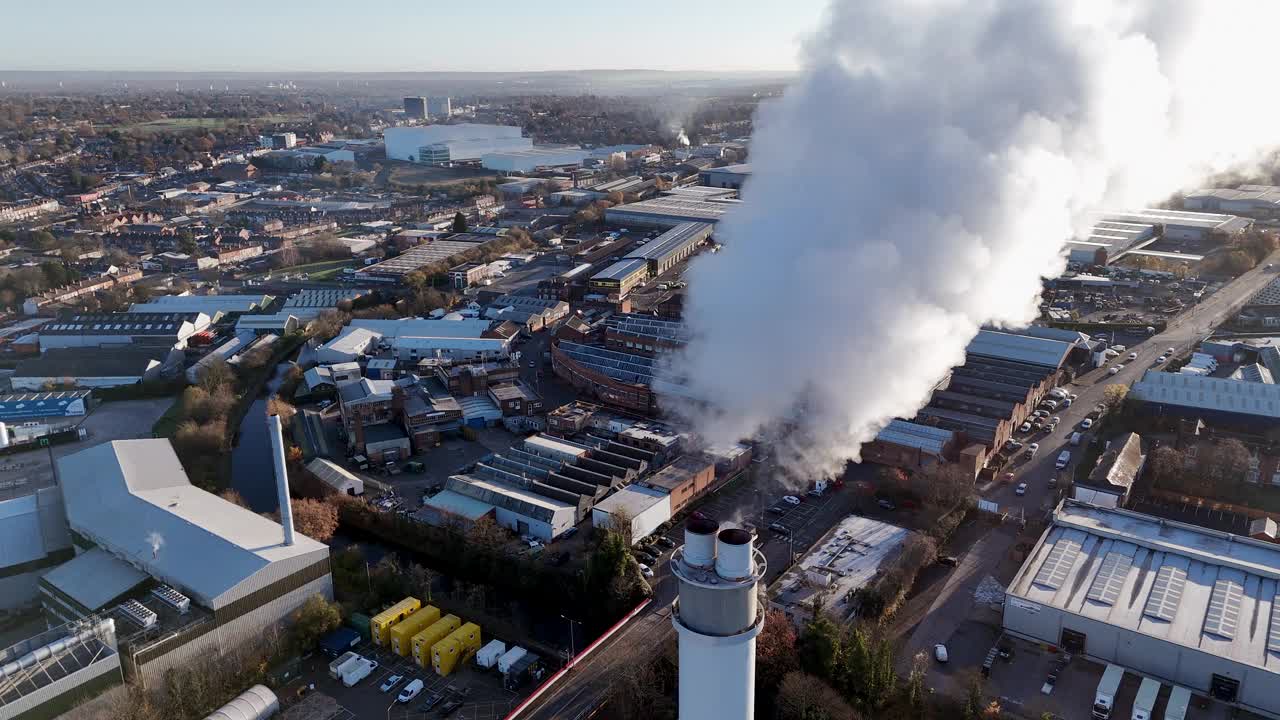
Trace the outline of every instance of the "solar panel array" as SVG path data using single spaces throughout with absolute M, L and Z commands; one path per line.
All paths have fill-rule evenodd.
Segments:
M 1239 581 L 1228 578 L 1219 578 L 1214 585 L 1205 619 L 1204 632 L 1230 639 L 1234 637 L 1238 624 L 1243 593 L 1243 586 Z
M 1144 615 L 1169 622 L 1174 620 L 1183 592 L 1187 576 L 1186 570 L 1170 565 L 1163 565 L 1158 572 L 1144 609 Z
M 1103 559 L 1101 566 L 1094 578 L 1087 596 L 1089 600 L 1110 606 L 1115 605 L 1128 573 L 1132 566 L 1132 556 L 1116 552 L 1108 552 Z
M 623 333 L 650 336 L 674 340 L 683 340 L 687 334 L 687 327 L 682 323 L 648 316 L 633 314 L 623 314 L 610 317 L 606 322 L 607 327 Z
M 1081 549 L 1081 544 L 1078 540 L 1066 538 L 1059 538 L 1040 567 L 1034 580 L 1035 584 L 1054 589 L 1059 589 L 1077 560 Z
M 566 342 L 561 342 L 558 347 L 560 351 L 579 364 L 618 380 L 631 383 L 648 384 L 653 380 L 653 367 L 651 359 L 643 356 L 614 351 L 598 347 Z

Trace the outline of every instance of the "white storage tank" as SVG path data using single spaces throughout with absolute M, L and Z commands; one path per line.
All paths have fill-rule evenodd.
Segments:
M 279 701 L 275 694 L 268 688 L 262 685 L 255 685 L 213 713 L 207 716 L 204 720 L 264 720 L 273 716 L 279 711 Z

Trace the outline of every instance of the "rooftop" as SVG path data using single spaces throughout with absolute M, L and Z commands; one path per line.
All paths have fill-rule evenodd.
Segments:
M 59 417 L 83 415 L 87 409 L 85 405 L 92 392 L 88 389 L 32 393 L 24 393 L 0 395 L 0 421 L 6 421 L 44 417 Z
M 954 432 L 944 429 L 910 422 L 904 420 L 894 419 L 877 434 L 876 440 L 905 447 L 912 447 L 939 457 L 948 443 L 954 438 Z
M 714 201 L 675 196 L 661 196 L 656 198 L 609 208 L 606 212 L 607 217 L 624 220 L 629 217 L 657 216 L 674 220 L 683 220 L 689 222 L 704 222 L 713 223 L 718 222 L 723 215 L 735 206 L 734 201 Z
M 699 473 L 703 472 L 714 466 L 706 457 L 695 455 L 685 455 L 653 474 L 642 480 L 645 485 L 672 492 L 690 482 Z
M 1110 449 L 1105 452 L 1094 469 L 1085 481 L 1077 481 L 1076 485 L 1086 486 L 1113 492 L 1127 493 L 1142 468 L 1146 458 L 1142 451 L 1141 436 L 1131 432 L 1111 441 Z
M 284 545 L 281 525 L 191 485 L 168 439 L 143 439 L 106 442 L 59 459 L 57 463 L 70 527 L 108 551 L 162 581 L 186 591 L 205 606 L 215 610 L 230 601 L 242 584 L 279 562 L 315 553 L 327 556 L 328 548 L 298 532 L 294 545 Z
M 649 508 L 658 503 L 668 496 L 666 492 L 638 485 L 633 484 L 622 487 L 613 494 L 601 501 L 595 504 L 595 508 L 605 513 L 612 514 L 619 510 L 623 511 L 627 517 L 635 518 Z
M 128 563 L 96 547 L 77 556 L 49 572 L 44 578 L 46 582 L 91 611 L 97 611 L 147 580 L 149 576 Z
M 1056 509 L 1052 524 L 1029 555 L 1008 589 L 1009 596 L 1059 609 L 1096 621 L 1273 672 L 1280 670 L 1280 546 L 1129 511 L 1066 500 Z
M 60 319 L 43 325 L 38 332 L 42 336 L 71 335 L 137 335 L 168 336 L 178 334 L 184 324 L 207 324 L 209 317 L 197 312 L 166 312 L 162 313 L 113 313 L 79 314 Z
M 842 618 L 849 616 L 852 609 L 848 603 L 848 596 L 874 579 L 884 562 L 898 552 L 911 533 L 904 528 L 861 516 L 851 515 L 842 520 L 816 543 L 811 550 L 770 588 L 770 596 L 773 602 L 795 612 L 808 613 L 814 596 L 821 592 L 825 609 Z
M 51 348 L 38 357 L 26 359 L 19 362 L 12 376 L 18 378 L 42 378 L 127 377 L 142 376 L 153 363 L 164 363 L 168 352 L 164 348 L 124 346 L 101 348 L 97 347 Z
M 1161 372 L 1149 369 L 1140 381 L 1131 386 L 1129 397 L 1147 402 L 1214 411 L 1234 413 L 1274 419 L 1280 417 L 1280 385 L 1250 382 L 1234 379 Z
M 986 330 L 981 330 L 967 346 L 966 353 L 975 355 L 1009 360 L 1052 368 L 1060 367 L 1072 347 L 1070 343 L 1050 339 Z
M 637 274 L 647 272 L 648 266 L 646 259 L 622 259 L 615 262 L 591 277 L 591 282 L 610 281 L 616 281 L 621 282 Z
M 690 245 L 705 241 L 712 233 L 713 227 L 710 223 L 691 222 L 681 224 L 663 233 L 649 242 L 640 246 L 627 255 L 628 258 L 637 258 L 660 261 L 671 255 L 681 251 Z

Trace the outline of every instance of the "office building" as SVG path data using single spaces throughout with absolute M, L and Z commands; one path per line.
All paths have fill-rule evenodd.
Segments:
M 427 116 L 435 120 L 441 120 L 449 118 L 452 113 L 451 98 L 443 96 L 433 96 L 426 99 L 425 111 Z
M 520 127 L 464 123 L 453 125 L 432 125 L 416 127 L 399 127 L 385 129 L 383 135 L 388 159 L 436 165 L 468 161 L 478 161 L 486 154 L 506 151 L 525 150 L 532 148 L 532 140 L 522 137 Z
M 487 169 L 508 173 L 523 173 L 532 172 L 540 168 L 548 168 L 580 165 L 590 152 L 574 147 L 532 147 L 528 149 L 502 151 L 483 154 L 480 164 Z
M 403 100 L 403 105 L 405 116 L 412 119 L 426 119 L 428 115 L 428 106 L 426 97 L 405 97 Z

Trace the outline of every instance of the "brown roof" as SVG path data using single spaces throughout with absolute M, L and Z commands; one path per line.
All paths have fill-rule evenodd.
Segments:
M 1098 465 L 1090 474 L 1087 480 L 1078 484 L 1089 487 L 1125 493 L 1132 485 L 1143 466 L 1146 457 L 1142 452 L 1140 435 L 1130 432 L 1112 441 L 1111 447 L 1101 458 Z

